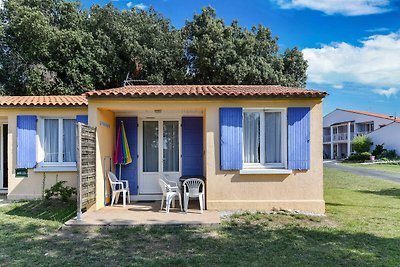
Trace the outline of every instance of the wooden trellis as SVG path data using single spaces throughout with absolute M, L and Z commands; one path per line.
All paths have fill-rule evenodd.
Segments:
M 77 158 L 78 183 L 77 210 L 77 219 L 80 220 L 81 218 L 82 210 L 86 210 L 90 208 L 96 201 L 96 128 L 81 123 L 77 123 L 77 136 L 76 140 Z

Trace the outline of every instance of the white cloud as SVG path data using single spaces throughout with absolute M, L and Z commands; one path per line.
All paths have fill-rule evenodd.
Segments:
M 332 85 L 333 88 L 338 89 L 343 89 L 343 85 L 339 84 L 335 84 L 337 85 Z
M 366 32 L 374 33 L 379 32 L 386 32 L 390 31 L 390 29 L 385 27 L 382 27 L 378 28 L 374 28 L 366 30 Z
M 139 9 L 143 10 L 147 8 L 147 5 L 146 5 L 142 3 L 138 3 L 140 4 L 135 4 L 137 5 L 133 6 Z
M 138 9 L 144 10 L 145 9 L 149 7 L 143 3 L 135 4 L 135 6 L 133 2 L 129 2 L 126 4 L 128 8 L 130 8 L 134 7 Z
M 303 54 L 309 65 L 308 72 L 308 81 L 319 84 L 325 84 L 337 86 L 346 83 L 353 83 L 382 88 L 397 87 L 400 83 L 400 33 L 392 33 L 387 35 L 373 35 L 362 41 L 360 46 L 355 46 L 344 42 L 325 45 L 320 48 L 309 48 L 302 50 Z
M 372 91 L 377 94 L 384 96 L 387 96 L 385 97 L 390 98 L 392 96 L 396 96 L 399 91 L 400 93 L 400 89 L 398 88 L 397 88 L 391 87 L 393 88 L 385 89 L 373 89 Z
M 301 9 L 305 8 L 320 11 L 328 15 L 337 14 L 348 16 L 368 15 L 373 14 L 378 14 L 390 11 L 390 0 L 271 0 L 278 4 L 281 8 L 286 9 Z

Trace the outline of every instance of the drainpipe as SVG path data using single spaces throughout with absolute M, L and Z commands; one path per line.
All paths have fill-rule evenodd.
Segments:
M 334 155 L 333 140 L 333 128 L 334 127 L 330 126 L 330 137 L 331 153 L 331 159 L 334 159 Z
M 347 134 L 348 132 L 347 141 L 347 156 L 349 157 L 351 153 L 351 122 L 348 122 L 347 127 Z

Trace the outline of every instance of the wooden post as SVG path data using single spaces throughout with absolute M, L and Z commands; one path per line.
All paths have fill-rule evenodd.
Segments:
M 82 210 L 82 192 L 81 194 L 82 188 L 82 170 L 81 166 L 82 162 L 81 157 L 81 139 L 82 125 L 81 123 L 77 123 L 76 132 L 76 143 L 77 143 L 76 147 L 76 151 L 77 155 L 76 154 L 77 166 L 77 177 L 78 181 L 77 200 L 77 220 L 79 221 L 81 220 Z

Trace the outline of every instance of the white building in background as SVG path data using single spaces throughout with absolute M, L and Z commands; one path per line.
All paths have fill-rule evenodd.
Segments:
M 396 121 L 398 122 L 393 122 L 384 127 L 381 128 L 375 131 L 370 133 L 369 135 L 375 145 L 378 144 L 384 144 L 384 148 L 390 150 L 396 150 L 397 153 L 400 154 L 400 121 Z
M 348 157 L 352 151 L 351 141 L 355 136 L 368 134 L 375 145 L 384 143 L 386 149 L 396 149 L 396 151 L 400 152 L 400 138 L 396 136 L 400 136 L 400 119 L 391 116 L 363 111 L 353 110 L 337 109 L 323 117 L 323 157 L 326 159 L 342 159 Z

